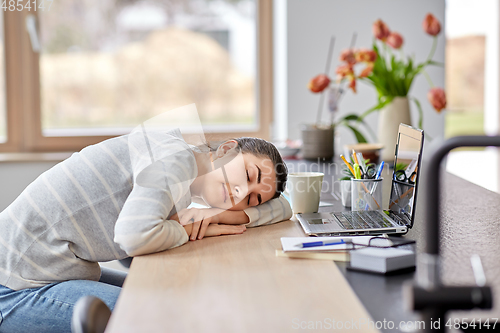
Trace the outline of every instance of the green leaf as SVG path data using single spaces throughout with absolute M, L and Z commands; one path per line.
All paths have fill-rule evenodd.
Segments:
M 431 60 L 427 63 L 430 65 L 438 66 L 440 67 L 444 67 L 444 63 L 440 62 L 436 62 L 436 61 Z
M 379 103 L 373 107 L 363 113 L 360 117 L 362 119 L 363 119 L 371 113 L 375 111 L 380 110 L 391 102 L 393 102 L 392 101 L 394 97 L 390 96 L 384 96 L 380 98 L 379 99 Z
M 408 63 L 405 70 L 405 75 L 406 75 L 412 72 L 413 70 L 413 62 L 411 58 L 412 57 L 408 57 Z
M 350 180 L 354 177 L 349 177 L 345 176 L 347 177 L 343 177 L 339 179 L 339 181 Z
M 401 163 L 397 163 L 394 168 L 394 171 L 406 170 L 406 169 L 408 165 L 409 164 Z
M 340 120 L 351 121 L 357 121 L 359 120 L 359 116 L 355 114 L 349 114 L 347 115 Z
M 396 63 L 395 57 L 396 56 L 392 55 L 391 60 L 391 67 L 392 71 L 395 71 L 396 70 L 398 66 L 397 65 L 397 61 Z
M 342 170 L 343 174 L 345 174 L 348 179 L 353 178 L 354 178 L 354 176 L 348 167 L 344 164 L 344 168 Z
M 351 130 L 354 134 L 359 144 L 360 143 L 367 143 L 367 141 L 365 137 L 357 129 L 350 125 L 346 124 L 346 127 L 350 128 Z
M 349 176 L 353 175 L 352 174 L 349 168 L 344 164 L 344 169 L 342 171 L 343 173 Z
M 418 126 L 421 130 L 423 127 L 423 111 L 420 103 L 417 98 L 413 97 L 411 97 L 411 101 L 412 99 L 416 105 L 419 112 L 419 119 Z
M 377 136 L 376 135 L 371 128 L 364 120 L 362 117 L 356 114 L 350 114 L 346 116 L 343 118 L 347 121 L 353 121 L 364 126 L 374 140 L 377 140 Z
M 376 140 L 376 136 L 375 134 L 369 125 L 358 115 L 353 113 L 354 114 L 349 114 L 340 119 L 337 123 L 338 124 L 343 124 L 341 125 L 347 126 L 349 122 L 354 122 L 358 124 L 362 124 L 366 129 L 372 137 L 375 141 Z M 366 139 L 366 135 L 365 137 L 363 133 L 363 137 Z M 359 129 L 355 127 L 358 131 L 360 131 Z

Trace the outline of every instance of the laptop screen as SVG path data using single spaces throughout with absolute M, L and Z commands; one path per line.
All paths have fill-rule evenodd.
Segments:
M 395 152 L 395 160 L 392 183 L 391 193 L 389 205 L 389 210 L 400 217 L 403 221 L 405 225 L 412 227 L 414 218 L 418 180 L 423 144 L 423 131 L 400 123 L 397 144 Z

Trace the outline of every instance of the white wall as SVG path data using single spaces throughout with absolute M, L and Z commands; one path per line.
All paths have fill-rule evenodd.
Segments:
M 288 0 L 283 4 L 284 0 L 276 0 L 280 5 L 275 7 L 275 16 L 281 16 L 279 22 L 286 22 L 286 34 L 275 28 L 275 50 L 285 48 L 286 59 L 276 59 L 278 68 L 286 63 L 286 73 L 280 75 L 275 69 L 275 86 L 280 93 L 275 93 L 275 139 L 283 139 L 287 137 L 294 139 L 300 139 L 300 124 L 315 122 L 319 99 L 319 95 L 310 93 L 306 85 L 312 77 L 324 71 L 330 36 L 334 35 L 336 39 L 334 54 L 331 70 L 332 76 L 338 64 L 338 56 L 341 50 L 348 48 L 354 31 L 358 34 L 356 47 L 370 47 L 372 43 L 372 23 L 379 18 L 386 22 L 389 28 L 402 34 L 405 40 L 404 47 L 405 55 L 415 54 L 416 61 L 425 61 L 432 44 L 432 38 L 422 30 L 422 21 L 429 11 L 439 19 L 444 31 L 445 0 L 421 0 L 417 1 L 405 0 Z M 444 116 L 435 112 L 428 102 L 426 97 L 429 85 L 421 74 L 413 83 L 410 94 L 420 100 L 424 110 L 424 129 L 432 137 L 442 136 L 444 131 Z M 376 104 L 375 89 L 358 81 L 358 94 L 348 92 L 340 104 L 340 115 L 354 112 L 359 114 Z M 428 72 L 435 86 L 444 87 L 444 68 L 436 67 L 428 67 Z M 444 62 L 445 39 L 443 31 L 439 36 L 439 41 L 434 60 Z M 342 143 L 355 142 L 354 136 L 344 129 L 340 131 Z M 374 132 L 377 127 L 377 112 L 366 118 Z M 415 106 L 411 104 L 413 124 L 417 124 L 418 114 Z M 285 8 L 286 12 L 286 19 L 282 17 L 284 13 L 278 11 L 276 7 Z M 326 117 L 326 107 L 323 112 Z M 286 117 L 286 124 L 282 123 Z

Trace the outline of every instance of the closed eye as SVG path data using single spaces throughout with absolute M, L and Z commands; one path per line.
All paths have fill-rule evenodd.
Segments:
M 248 170 L 246 170 L 247 177 L 247 181 L 250 182 L 250 180 Z M 248 195 L 248 198 L 247 205 L 250 206 L 250 195 Z

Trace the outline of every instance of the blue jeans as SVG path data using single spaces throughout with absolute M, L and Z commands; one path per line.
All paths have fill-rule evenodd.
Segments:
M 85 280 L 73 280 L 50 284 L 39 288 L 32 288 L 15 291 L 0 285 L 0 333 L 6 333 L 11 332 L 28 333 L 32 332 L 45 333 L 71 332 L 71 319 L 75 303 L 83 296 L 92 295 L 97 297 L 104 301 L 109 308 L 113 310 L 121 289 L 126 273 L 120 272 L 106 268 L 102 268 L 101 282 Z

